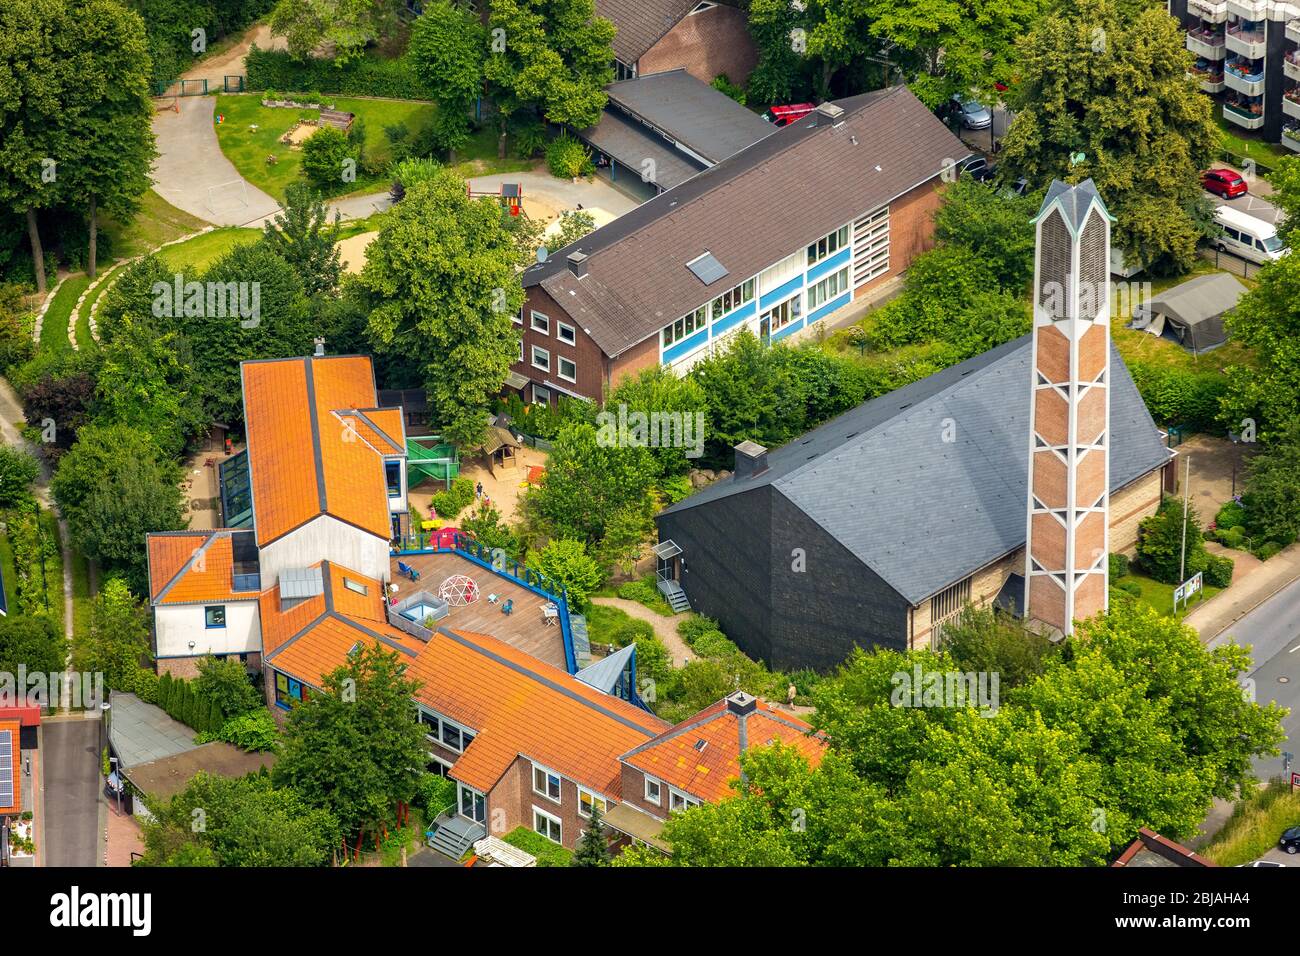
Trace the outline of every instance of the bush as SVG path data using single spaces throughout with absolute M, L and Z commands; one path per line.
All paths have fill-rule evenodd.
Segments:
M 195 682 L 195 688 L 203 698 L 217 705 L 220 718 L 214 730 L 219 729 L 224 720 L 261 708 L 262 698 L 257 688 L 252 684 L 245 666 L 236 658 L 218 659 L 210 656 L 200 659 L 197 666 L 199 674 Z
M 593 169 L 589 149 L 579 141 L 565 132 L 551 142 L 546 149 L 546 162 L 551 173 L 558 178 L 570 179 L 589 174 Z
M 1194 506 L 1188 505 L 1186 525 L 1185 552 L 1183 547 L 1184 512 L 1182 499 L 1169 497 L 1160 507 L 1157 513 L 1146 518 L 1140 524 L 1137 551 L 1143 569 L 1159 582 L 1179 585 L 1180 566 L 1185 577 L 1205 569 L 1206 554 L 1204 549 L 1203 534 Z M 1180 555 L 1185 555 L 1185 561 L 1180 561 Z
M 431 502 L 438 516 L 446 520 L 454 520 L 474 499 L 475 485 L 467 478 L 455 478 L 450 489 L 435 493 L 432 497 Z
M 1141 597 L 1142 589 L 1139 582 L 1132 580 L 1121 580 L 1113 585 L 1115 589 L 1119 590 L 1135 597 Z
M 536 857 L 538 867 L 567 867 L 571 865 L 573 853 L 530 829 L 522 826 L 506 834 L 502 839 L 507 843 Z
M 1234 500 L 1223 505 L 1216 514 L 1215 523 L 1216 528 L 1221 529 L 1244 527 L 1246 523 L 1246 510 L 1239 502 Z
M 701 657 L 721 657 L 735 652 L 740 649 L 720 631 L 716 630 L 699 635 L 692 649 Z
M 1217 528 L 1214 534 L 1215 540 L 1227 547 L 1235 549 L 1239 549 L 1243 548 L 1245 540 L 1245 533 L 1242 527 Z
M 1219 372 L 1196 372 L 1185 368 L 1173 367 L 1131 360 L 1127 365 L 1141 396 L 1156 422 L 1187 427 L 1199 431 L 1217 430 L 1217 420 L 1221 398 L 1227 392 L 1227 378 Z
M 427 821 L 431 823 L 435 816 L 448 808 L 455 806 L 457 798 L 457 787 L 455 781 L 447 777 L 427 772 L 419 779 L 413 803 L 425 812 Z
M 371 96 L 405 99 L 428 99 L 428 94 L 418 79 L 408 59 L 384 60 L 373 57 L 364 57 L 340 68 L 329 60 L 312 58 L 306 62 L 297 62 L 285 51 L 263 50 L 253 45 L 245 59 L 246 85 L 252 92 L 289 89 L 308 90 L 316 89 L 325 94 Z
M 1231 583 L 1234 567 L 1234 561 L 1229 557 L 1211 554 L 1207 556 L 1204 578 L 1206 584 L 1213 587 L 1224 588 L 1228 587 Z
M 0 507 L 13 507 L 27 501 L 31 495 L 31 485 L 39 473 L 39 466 L 35 458 L 23 449 L 7 446 L 0 446 Z
M 746 105 L 747 99 L 745 90 L 741 86 L 731 83 L 726 73 L 715 76 L 711 83 L 712 87 L 742 105 Z
M 216 731 L 211 730 L 200 736 L 201 740 L 220 740 L 238 747 L 246 751 L 276 751 L 279 739 L 279 729 L 269 711 L 263 708 L 229 719 Z
M 672 614 L 671 609 L 657 588 L 654 582 L 654 577 L 651 575 L 638 580 L 626 582 L 617 589 L 618 597 L 638 603 L 666 616 Z
M 648 622 L 633 618 L 629 619 L 618 624 L 609 632 L 608 639 L 616 648 L 622 648 L 634 642 L 654 638 L 654 629 Z
M 352 157 L 347 135 L 335 127 L 323 126 L 302 143 L 302 169 L 307 178 L 315 185 L 324 190 L 335 190 L 343 181 L 344 160 Z
M 1129 574 L 1129 558 L 1125 555 L 1112 552 L 1109 556 L 1109 577 L 1113 581 L 1123 578 Z
M 512 131 L 511 137 L 515 154 L 522 159 L 530 159 L 542 152 L 546 148 L 548 141 L 547 132 L 545 124 L 534 119 L 519 122 Z
M 696 639 L 702 635 L 721 630 L 716 620 L 700 615 L 692 615 L 678 624 L 677 631 L 688 646 L 694 646 Z
M 1282 550 L 1282 545 L 1275 541 L 1268 541 L 1254 550 L 1254 554 L 1260 561 L 1266 561 L 1277 554 Z

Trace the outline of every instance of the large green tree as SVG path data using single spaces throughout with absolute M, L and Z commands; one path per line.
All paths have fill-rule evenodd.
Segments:
M 1016 117 L 1004 141 L 1003 172 L 1026 177 L 1033 188 L 1044 188 L 1054 177 L 1074 183 L 1091 176 L 1116 221 L 1112 241 L 1129 262 L 1164 271 L 1184 271 L 1192 264 L 1203 218 L 1199 172 L 1213 157 L 1219 138 L 1212 117 L 1212 105 L 1186 75 L 1193 56 L 1185 50 L 1183 27 L 1161 8 L 1121 16 L 1112 0 L 1068 0 L 1041 20 L 1024 42 L 1019 81 L 1013 88 Z
M 1283 543 L 1290 543 L 1300 536 L 1300 425 L 1292 423 L 1288 430 L 1277 438 L 1248 464 L 1246 490 L 1242 500 L 1246 510 L 1247 525 L 1252 534 Z
M 1232 338 L 1250 350 L 1253 358 L 1249 365 L 1230 366 L 1228 370 L 1229 390 L 1223 401 L 1223 416 L 1234 431 L 1240 431 L 1252 420 L 1258 437 L 1265 440 L 1284 433 L 1300 416 L 1300 312 L 1294 305 L 1300 298 L 1300 256 L 1287 255 L 1258 272 L 1254 286 L 1247 291 L 1228 315 L 1225 324 Z
M 337 291 L 342 275 L 341 256 L 337 243 L 341 215 L 337 210 L 331 223 L 325 202 L 304 183 L 292 183 L 287 187 L 284 206 L 273 218 L 264 224 L 263 242 L 297 272 L 302 281 L 305 294 L 310 297 L 332 294 Z
M 406 675 L 406 666 L 397 654 L 372 641 L 352 652 L 347 663 L 324 677 L 322 689 L 292 711 L 285 729 L 283 748 L 273 773 L 277 785 L 293 787 L 309 805 L 331 811 L 348 835 L 393 820 L 398 803 L 412 800 L 427 760 L 422 725 L 413 719 L 412 697 L 419 685 Z
M 435 127 L 439 145 L 448 150 L 450 163 L 455 163 L 455 151 L 465 145 L 471 133 L 468 116 L 470 105 L 483 91 L 485 58 L 487 53 L 486 34 L 477 16 L 468 9 L 446 0 L 437 0 L 425 5 L 413 28 L 408 48 L 408 57 L 438 108 Z
M 402 202 L 390 213 L 367 251 L 367 262 L 359 280 L 371 296 L 370 335 L 377 348 L 423 368 L 432 415 L 445 437 L 466 449 L 475 447 L 485 436 L 490 407 L 517 355 L 518 339 L 510 316 L 518 313 L 524 298 L 517 270 L 524 260 L 503 217 L 502 207 L 493 201 L 468 199 L 463 180 L 441 168 L 432 177 L 408 189 Z
M 581 129 L 596 123 L 607 100 L 603 87 L 613 80 L 612 42 L 616 28 L 609 20 L 596 16 L 593 0 L 498 0 L 490 5 L 488 24 L 489 51 L 485 64 L 485 77 L 500 118 L 499 154 L 504 159 L 506 131 L 511 116 L 523 110 L 534 110 L 549 122 Z
M 362 56 L 367 45 L 390 34 L 398 25 L 398 11 L 404 5 L 398 0 L 280 0 L 272 13 L 270 24 L 273 34 L 286 37 L 289 53 L 304 61 L 320 48 L 330 51 L 335 64 L 342 66 Z
M 134 679 L 150 656 L 150 640 L 148 623 L 144 606 L 131 592 L 126 582 L 120 578 L 110 578 L 104 584 L 92 603 L 88 628 L 74 632 L 72 647 L 72 663 L 74 670 L 89 673 L 103 673 L 106 687 L 111 690 L 125 690 L 134 688 Z

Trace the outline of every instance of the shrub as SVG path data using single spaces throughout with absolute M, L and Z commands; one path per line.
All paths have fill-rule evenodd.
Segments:
M 339 68 L 330 60 L 312 58 L 305 62 L 297 62 L 285 51 L 263 50 L 254 45 L 245 58 L 246 86 L 251 91 L 291 89 L 305 90 L 318 89 L 324 94 L 373 96 L 406 99 L 428 99 L 427 94 L 406 57 L 388 60 L 367 56 Z
M 313 184 L 324 190 L 333 190 L 342 183 L 343 163 L 351 154 L 347 135 L 335 127 L 323 126 L 302 143 L 302 168 L 304 173 Z
M 538 867 L 570 867 L 573 853 L 530 829 L 521 826 L 506 834 L 502 839 L 507 843 L 536 857 Z
M 740 649 L 720 631 L 715 630 L 700 635 L 693 646 L 693 650 L 702 657 L 717 657 L 736 652 Z
M 1112 552 L 1109 556 L 1109 576 L 1112 581 L 1121 579 L 1129 574 L 1129 558 L 1125 555 Z
M 639 680 L 649 678 L 658 684 L 671 678 L 673 669 L 671 657 L 665 645 L 652 632 L 651 635 L 639 637 L 636 641 L 636 669 Z
M 1132 580 L 1122 580 L 1114 584 L 1114 588 L 1136 597 L 1140 597 L 1142 593 L 1141 586 L 1139 582 Z
M 530 159 L 540 153 L 546 148 L 548 140 L 545 123 L 535 120 L 529 120 L 518 124 L 512 132 L 513 150 L 520 159 Z
M 9 446 L 0 446 L 0 507 L 12 507 L 26 501 L 30 496 L 31 485 L 39 473 L 39 466 L 35 458 L 23 449 Z
M 226 718 L 234 717 L 261 707 L 263 697 L 250 681 L 248 673 L 243 664 L 236 658 L 218 659 L 210 656 L 200 659 L 197 666 L 199 674 L 195 682 L 196 689 L 203 698 L 217 705 L 220 717 L 214 730 L 219 728 Z
M 1277 554 L 1282 550 L 1282 545 L 1275 541 L 1268 541 L 1261 545 L 1254 551 L 1254 555 L 1262 561 L 1266 561 Z
M 633 618 L 629 618 L 628 620 L 620 623 L 609 633 L 609 641 L 618 648 L 622 648 L 636 641 L 654 638 L 654 629 L 648 622 Z
M 1144 519 L 1139 526 L 1138 555 L 1143 568 L 1155 579 L 1167 584 L 1179 584 L 1180 566 L 1185 577 L 1204 569 L 1206 557 L 1201 527 L 1194 506 L 1188 506 L 1186 525 L 1185 552 L 1183 546 L 1184 513 L 1182 499 L 1169 497 L 1160 507 L 1157 513 Z M 1180 562 L 1180 555 L 1185 555 L 1185 561 Z
M 1151 414 L 1158 422 L 1188 427 L 1194 430 L 1206 431 L 1216 429 L 1220 400 L 1227 390 L 1227 379 L 1223 374 L 1216 372 L 1198 372 L 1183 368 L 1160 365 L 1138 361 L 1126 363 L 1136 385 Z
M 1233 575 L 1234 565 L 1234 560 L 1224 555 L 1207 555 L 1204 579 L 1207 585 L 1220 588 L 1225 588 L 1229 586 Z
M 618 587 L 617 595 L 621 598 L 639 603 L 663 615 L 671 615 L 671 609 L 655 585 L 653 575 L 638 580 L 626 582 Z
M 1246 523 L 1246 510 L 1239 502 L 1234 500 L 1223 505 L 1216 514 L 1215 523 L 1216 528 L 1221 529 L 1244 527 Z
M 467 478 L 455 478 L 450 489 L 435 493 L 432 497 L 431 502 L 439 517 L 448 520 L 455 519 L 474 499 L 474 483 Z
M 721 630 L 716 620 L 700 615 L 691 615 L 678 624 L 677 631 L 688 646 L 693 646 L 697 638 L 704 634 Z
M 431 773 L 425 773 L 418 782 L 413 803 L 425 812 L 427 820 L 431 823 L 435 816 L 456 803 L 457 795 L 457 787 L 455 781 L 447 777 Z
M 563 133 L 549 144 L 546 149 L 546 160 L 549 171 L 556 177 L 572 179 L 590 173 L 593 168 L 589 151 L 585 145 L 567 133 Z
M 745 90 L 741 86 L 731 83 L 726 73 L 715 76 L 711 83 L 712 87 L 742 105 L 746 105 L 747 97 Z
M 1244 529 L 1241 527 L 1218 528 L 1214 535 L 1215 539 L 1225 546 L 1234 549 L 1240 549 L 1244 546 L 1245 536 Z
M 210 730 L 199 739 L 224 741 L 247 751 L 276 751 L 279 739 L 279 730 L 270 712 L 263 708 L 229 719 L 216 731 Z

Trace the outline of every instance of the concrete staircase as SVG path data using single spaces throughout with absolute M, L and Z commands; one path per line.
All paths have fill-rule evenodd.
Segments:
M 431 837 L 427 836 L 427 844 L 433 849 L 454 860 L 460 860 L 476 841 L 486 836 L 486 830 L 483 825 L 459 816 L 445 814 L 437 818 Z
M 680 613 L 691 609 L 689 599 L 677 581 L 660 579 L 657 583 L 659 589 L 675 613 Z

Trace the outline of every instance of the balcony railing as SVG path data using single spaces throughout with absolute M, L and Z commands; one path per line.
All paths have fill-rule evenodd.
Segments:
M 1225 102 L 1223 106 L 1224 112 L 1224 117 L 1235 124 L 1248 129 L 1253 129 L 1261 127 L 1264 121 L 1262 103 L 1252 107 L 1244 107 L 1233 103 Z
M 1198 56 L 1217 61 L 1224 59 L 1226 53 L 1225 36 L 1221 33 L 1213 33 L 1209 31 L 1189 31 L 1186 36 L 1185 45 L 1187 49 Z
M 1251 21 L 1259 21 L 1265 18 L 1269 0 L 1227 0 L 1227 13 Z
M 1206 22 L 1213 23 L 1221 23 L 1225 21 L 1227 14 L 1227 4 L 1225 0 L 1188 0 L 1188 12 Z
M 1284 54 L 1283 63 L 1283 72 L 1286 77 L 1295 80 L 1300 80 L 1300 51 L 1292 50 Z
M 1292 123 L 1283 127 L 1281 134 L 1281 145 L 1296 152 L 1300 152 L 1300 123 Z
M 1253 58 L 1258 58 L 1264 56 L 1266 50 L 1264 29 L 1255 28 L 1246 29 L 1240 24 L 1229 24 L 1226 33 L 1226 46 L 1228 50 Z
M 1285 38 L 1291 41 L 1300 44 L 1300 18 L 1294 18 L 1287 22 L 1285 28 Z

